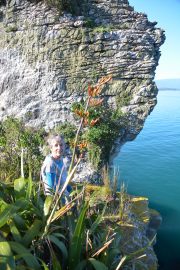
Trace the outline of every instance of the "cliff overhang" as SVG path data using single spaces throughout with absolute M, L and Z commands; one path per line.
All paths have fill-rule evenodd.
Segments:
M 155 71 L 160 55 L 160 47 L 165 39 L 164 31 L 155 27 L 156 22 L 149 22 L 146 15 L 135 11 L 129 4 L 127 0 L 110 0 L 86 1 L 86 8 L 81 16 L 74 16 L 66 12 L 60 15 L 58 10 L 50 7 L 42 1 L 7 0 L 5 6 L 1 5 L 0 27 L 0 120 L 4 119 L 8 114 L 23 118 L 26 123 L 33 126 L 51 128 L 58 124 L 67 120 L 74 121 L 70 109 L 72 103 L 80 98 L 85 94 L 88 82 L 94 82 L 103 75 L 113 74 L 113 81 L 103 94 L 114 108 L 120 108 L 127 116 L 128 121 L 124 131 L 125 136 L 130 139 L 137 135 L 142 128 L 147 115 L 152 111 L 156 103 L 157 88 L 154 82 Z

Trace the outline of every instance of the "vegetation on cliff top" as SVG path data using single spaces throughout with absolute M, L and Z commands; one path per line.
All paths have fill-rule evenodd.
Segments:
M 66 11 L 71 13 L 72 14 L 77 15 L 81 15 L 83 10 L 85 9 L 85 6 L 87 2 L 87 0 L 34 0 L 35 2 L 44 1 L 48 6 L 57 8 L 60 12 Z
M 53 7 L 57 8 L 60 12 L 66 11 L 71 13 L 75 15 L 80 15 L 85 8 L 87 1 L 88 0 L 26 0 L 28 1 L 37 3 L 40 2 L 45 2 L 49 7 Z M 5 5 L 6 5 L 7 1 L 5 0 L 0 0 L 0 6 Z
M 8 117 L 5 121 L 0 123 L 0 160 L 1 158 L 0 167 L 0 181 L 10 181 L 15 178 L 19 177 L 19 172 L 26 177 L 30 176 L 31 177 L 35 178 L 39 176 L 39 170 L 43 157 L 43 156 L 40 150 L 43 143 L 45 134 L 44 130 L 30 128 L 26 127 L 23 121 L 16 119 L 12 117 Z M 23 158 L 23 171 L 22 173 L 21 162 Z

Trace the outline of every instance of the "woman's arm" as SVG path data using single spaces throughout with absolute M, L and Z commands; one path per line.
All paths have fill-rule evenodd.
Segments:
M 49 189 L 53 189 L 54 188 L 55 176 L 56 176 L 55 173 L 47 172 L 46 173 L 46 184 L 47 184 Z

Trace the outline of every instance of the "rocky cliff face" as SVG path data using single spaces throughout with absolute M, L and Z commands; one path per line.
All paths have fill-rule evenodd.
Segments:
M 0 13 L 0 120 L 8 115 L 12 115 L 23 118 L 27 123 L 33 126 L 43 126 L 50 128 L 57 124 L 66 120 L 73 120 L 69 109 L 72 102 L 79 100 L 86 90 L 88 81 L 94 82 L 103 75 L 113 74 L 113 81 L 104 94 L 115 107 L 122 107 L 122 111 L 128 114 L 128 124 L 126 128 L 126 135 L 132 137 L 140 131 L 147 116 L 152 110 L 156 103 L 157 88 L 153 80 L 160 55 L 159 48 L 165 39 L 164 32 L 160 29 L 155 27 L 156 23 L 149 22 L 145 14 L 135 12 L 126 0 L 86 0 L 86 10 L 82 16 L 73 16 L 67 13 L 60 15 L 55 8 L 50 8 L 42 1 L 10 0 L 1 2 Z

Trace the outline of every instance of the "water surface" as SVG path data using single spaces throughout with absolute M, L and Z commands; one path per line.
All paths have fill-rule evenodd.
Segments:
M 152 113 L 147 119 L 143 129 L 136 139 L 123 145 L 119 154 L 114 161 L 114 165 L 120 169 L 119 183 L 122 181 L 126 183 L 128 191 L 131 194 L 145 196 L 149 197 L 150 206 L 160 211 L 163 218 L 163 222 L 158 234 L 158 240 L 155 248 L 157 253 L 160 265 L 159 269 L 164 270 L 180 270 L 180 91 L 165 91 L 161 90 L 158 94 L 158 103 Z

